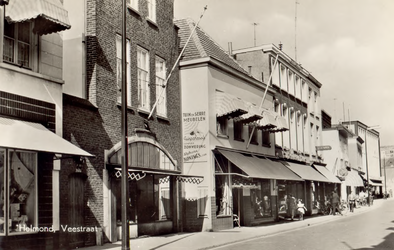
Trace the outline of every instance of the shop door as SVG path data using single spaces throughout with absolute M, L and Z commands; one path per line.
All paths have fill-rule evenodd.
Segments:
M 84 198 L 85 182 L 87 178 L 86 174 L 80 173 L 74 173 L 69 176 L 69 187 L 68 185 L 69 190 L 68 201 L 69 199 L 68 208 L 68 219 L 69 227 L 79 227 L 84 226 Z M 74 248 L 83 247 L 84 245 L 84 241 L 85 235 L 82 233 L 71 233 L 67 234 L 70 247 Z
M 242 206 L 243 194 L 242 189 L 237 188 L 233 188 L 232 190 L 233 202 L 233 214 L 237 215 L 240 221 L 240 224 L 243 225 L 243 219 L 244 219 Z

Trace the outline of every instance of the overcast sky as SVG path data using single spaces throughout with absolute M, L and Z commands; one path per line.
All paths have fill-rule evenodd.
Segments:
M 316 78 L 322 83 L 321 94 L 321 107 L 332 116 L 332 123 L 346 120 L 357 120 L 369 126 L 380 125 L 379 131 L 381 139 L 381 146 L 394 145 L 394 83 L 393 79 L 394 69 L 394 0 L 297 0 L 297 10 L 295 0 L 175 0 L 175 19 L 192 18 L 197 22 L 203 12 L 204 6 L 208 7 L 201 21 L 199 26 L 219 44 L 223 49 L 227 50 L 228 42 L 232 42 L 233 49 L 245 48 L 254 46 L 254 28 L 256 32 L 256 45 L 283 43 L 283 51 L 297 61 Z M 297 12 L 297 22 L 294 20 Z M 253 22 L 259 24 L 254 27 Z

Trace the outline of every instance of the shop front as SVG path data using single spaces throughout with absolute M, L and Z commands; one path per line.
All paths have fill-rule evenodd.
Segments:
M 279 183 L 284 180 L 295 183 L 300 182 L 302 184 L 303 180 L 287 168 L 281 163 L 270 160 L 263 156 L 246 152 L 234 151 L 220 148 L 214 151 L 215 163 L 215 175 L 217 216 L 232 215 L 232 219 L 236 218 L 240 226 L 252 226 L 267 222 L 272 222 L 278 220 L 279 200 L 278 202 Z
M 165 148 L 152 138 L 145 138 L 134 136 L 129 138 L 128 191 L 129 206 L 128 215 L 130 239 L 145 235 L 149 236 L 167 234 L 179 231 L 178 218 L 179 220 L 179 183 L 184 182 L 191 182 L 198 183 L 202 181 L 201 177 L 182 175 L 178 165 Z M 114 148 L 106 153 L 108 161 L 105 168 L 108 172 L 108 182 L 103 184 L 108 185 L 110 194 L 109 203 L 105 204 L 109 209 L 110 216 L 106 217 L 107 222 L 110 226 L 110 230 L 109 234 L 112 242 L 121 240 L 122 223 L 121 212 L 122 203 L 121 194 L 121 178 L 122 174 L 120 162 L 121 162 L 121 152 L 118 144 Z
M 0 185 L 1 189 L 0 208 L 0 249 L 24 249 L 28 247 L 33 249 L 57 248 L 60 227 L 58 223 L 59 217 L 55 210 L 55 204 L 59 204 L 59 181 L 56 177 L 59 171 L 54 163 L 62 157 L 72 157 L 77 156 L 88 157 L 92 155 L 70 143 L 40 124 L 0 117 L 0 130 L 2 135 L 0 142 Z
M 295 184 L 290 184 L 288 188 L 286 184 L 286 190 L 290 190 L 292 195 L 295 196 L 296 200 L 301 199 L 305 205 L 307 209 L 306 214 L 310 215 L 313 214 L 317 214 L 319 211 L 319 204 L 327 199 L 328 193 L 331 191 L 326 189 L 326 184 L 332 182 L 310 165 L 305 165 L 303 164 L 285 161 L 281 161 L 285 166 L 304 180 L 305 180 L 303 189 L 299 183 Z

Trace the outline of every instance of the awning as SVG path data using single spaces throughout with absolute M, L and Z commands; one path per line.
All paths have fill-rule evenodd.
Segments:
M 278 164 L 268 159 L 265 159 L 254 156 L 246 156 L 240 153 L 223 150 L 219 150 L 220 153 L 249 176 L 253 178 L 269 179 L 290 180 L 301 181 L 303 180 L 293 173 L 281 164 Z
M 348 171 L 348 173 L 345 178 L 345 182 L 347 186 L 352 186 L 359 187 L 364 186 L 364 183 L 361 177 L 356 170 L 350 170 L 352 171 Z
M 34 21 L 34 27 L 33 32 L 34 32 L 40 35 L 49 34 L 49 33 L 58 32 L 71 28 L 71 26 L 68 17 L 68 13 L 59 0 L 11 0 L 9 4 L 5 9 L 5 15 L 8 22 L 13 23 L 23 22 L 30 21 Z
M 315 164 L 313 166 L 324 176 L 330 181 L 328 182 L 335 183 L 341 183 L 341 181 L 330 171 L 325 167 L 324 166 L 320 166 Z
M 225 92 L 216 91 L 215 95 L 216 105 L 216 113 L 217 117 L 221 117 L 225 116 L 232 117 L 237 117 L 248 112 L 247 108 L 245 104 L 241 99 L 237 98 L 236 97 L 229 94 L 223 93 Z
M 276 122 L 276 125 L 277 127 L 269 131 L 274 132 L 279 132 L 289 130 L 288 124 L 287 123 L 286 118 L 283 117 L 279 115 L 278 114 L 275 118 Z
M 89 153 L 81 149 L 58 135 L 47 129 L 41 124 L 5 118 L 0 117 L 0 147 L 36 151 L 47 152 L 59 154 L 81 156 L 94 156 Z
M 382 181 L 381 180 L 371 179 L 370 177 L 369 182 L 369 184 L 373 186 L 383 186 Z
M 305 180 L 309 180 L 323 182 L 331 182 L 311 166 L 309 165 L 304 165 L 290 162 L 280 161 L 283 164 L 299 176 L 303 179 Z
M 276 118 L 277 114 L 273 113 L 273 112 L 268 110 L 264 110 L 263 113 L 263 118 L 258 121 L 257 124 L 257 128 L 262 130 L 266 130 L 275 129 L 278 125 Z
M 263 118 L 262 113 L 263 110 L 251 105 L 251 106 L 248 107 L 248 113 L 244 114 L 237 118 L 243 122 L 241 123 L 248 124 L 257 121 Z

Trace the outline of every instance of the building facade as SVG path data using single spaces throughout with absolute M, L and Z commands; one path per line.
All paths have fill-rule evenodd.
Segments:
M 381 154 L 381 163 L 382 171 L 384 178 L 384 193 L 385 193 L 390 196 L 388 197 L 393 197 L 394 181 L 394 146 L 389 145 L 391 146 L 381 146 L 380 150 Z
M 383 177 L 381 168 L 380 147 L 380 136 L 379 132 L 359 121 L 349 121 L 341 123 L 344 125 L 351 131 L 364 140 L 363 150 L 362 155 L 362 170 L 365 174 L 362 175 L 365 181 L 365 186 L 370 193 L 376 198 L 381 197 L 383 193 Z
M 97 227 L 102 229 L 105 242 L 114 242 L 121 239 L 121 175 L 127 174 L 129 179 L 129 229 L 131 238 L 143 235 L 156 235 L 181 231 L 180 187 L 183 182 L 199 181 L 198 178 L 182 175 L 181 146 L 181 127 L 180 92 L 178 68 L 170 72 L 178 56 L 178 29 L 173 22 L 173 1 L 128 1 L 126 12 L 127 101 L 122 105 L 127 105 L 128 149 L 129 154 L 128 173 L 121 173 L 121 74 L 121 49 L 122 1 L 103 1 L 87 0 L 75 5 L 66 0 L 64 6 L 76 7 L 78 14 L 73 16 L 85 25 L 65 35 L 65 65 L 64 126 L 64 137 L 91 151 L 96 157 L 84 163 L 79 177 L 74 177 L 75 169 L 64 164 L 67 171 L 60 177 L 65 189 L 60 192 L 65 198 L 61 205 L 62 223 L 79 223 L 89 227 Z M 69 239 L 63 243 L 74 247 L 99 243 L 101 235 L 94 232 L 82 234 L 78 237 Z M 82 183 L 77 192 L 84 195 L 80 197 L 70 195 L 70 177 Z M 154 111 L 149 115 L 156 103 Z M 166 81 L 171 72 L 171 77 Z M 81 211 L 75 213 L 69 211 Z
M 78 157 L 92 155 L 67 141 L 62 138 L 63 128 L 63 108 L 62 89 L 64 82 L 62 78 L 62 51 L 63 42 L 59 32 L 71 28 L 67 12 L 59 1 L 52 0 L 42 1 L 21 1 L 15 0 L 4 6 L 0 6 L 0 167 L 1 204 L 0 219 L 0 249 L 59 249 L 59 239 L 61 230 L 60 217 L 60 189 L 61 159 L 70 158 L 69 165 L 76 166 Z
M 337 178 L 328 171 L 322 158 L 318 147 L 322 145 L 322 119 L 320 103 L 320 89 L 323 85 L 305 69 L 285 53 L 282 50 L 281 44 L 279 48 L 274 45 L 270 44 L 250 48 L 231 50 L 231 54 L 240 65 L 253 77 L 270 85 L 275 91 L 273 102 L 273 109 L 276 114 L 284 118 L 289 125 L 289 129 L 275 134 L 275 155 L 282 159 L 296 173 L 305 180 L 304 184 L 294 187 L 283 185 L 287 191 L 286 193 L 291 193 L 304 200 L 310 213 L 317 213 L 318 209 L 319 203 L 323 201 L 330 191 L 334 190 L 340 182 Z

